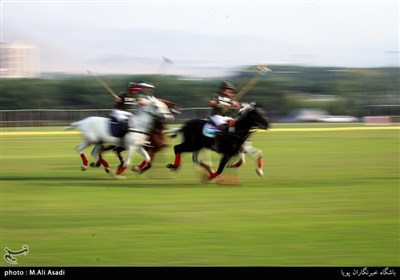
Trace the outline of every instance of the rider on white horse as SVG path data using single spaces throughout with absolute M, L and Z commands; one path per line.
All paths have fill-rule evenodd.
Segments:
M 123 138 L 112 135 L 109 128 L 110 122 L 108 118 L 96 117 L 88 117 L 80 121 L 75 122 L 70 125 L 70 128 L 75 128 L 82 132 L 83 141 L 75 148 L 82 160 L 82 165 L 81 170 L 86 170 L 88 166 L 88 161 L 83 151 L 87 147 L 93 144 L 99 147 L 91 154 L 98 160 L 101 144 L 122 145 L 126 150 L 126 160 L 123 165 L 118 168 L 117 175 L 122 174 L 130 163 L 132 155 L 135 151 L 139 152 L 145 159 L 148 163 L 152 162 L 150 157 L 143 147 L 146 143 L 149 136 L 149 132 L 153 129 L 156 119 L 162 119 L 166 121 L 172 120 L 174 119 L 173 115 L 165 103 L 153 97 L 149 99 L 149 103 L 147 105 L 140 107 L 140 108 L 133 118 L 129 118 L 130 126 Z M 109 164 L 102 159 L 101 163 L 104 167 L 109 169 Z
M 136 104 L 135 95 L 141 91 L 141 88 L 134 82 L 129 82 L 127 92 L 126 92 L 115 98 L 114 108 L 111 113 L 111 117 L 115 118 L 116 121 L 121 124 L 123 130 L 127 130 L 128 128 L 129 119 L 133 116 L 132 111 L 135 104 Z
M 139 106 L 143 106 L 148 104 L 150 100 L 150 99 L 154 98 L 153 93 L 155 89 L 155 86 L 147 82 L 143 81 L 139 81 L 138 83 L 137 81 L 137 86 L 142 90 L 135 95 L 136 102 Z
M 150 98 L 153 98 L 152 91 L 156 88 L 149 83 L 145 82 L 129 82 L 128 87 L 126 92 L 115 98 L 115 103 L 114 108 L 110 114 L 121 126 L 122 130 L 126 131 L 129 127 L 129 119 L 134 116 L 132 112 L 135 105 L 144 106 L 148 104 Z

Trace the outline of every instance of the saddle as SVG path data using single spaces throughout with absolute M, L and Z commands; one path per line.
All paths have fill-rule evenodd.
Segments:
M 211 138 L 216 138 L 216 137 L 220 132 L 220 130 L 211 122 L 206 122 L 204 126 L 203 127 L 202 132 L 204 136 Z
M 128 130 L 128 121 L 120 122 L 113 116 L 110 116 L 110 129 L 111 135 L 115 137 L 120 138 L 124 137 Z

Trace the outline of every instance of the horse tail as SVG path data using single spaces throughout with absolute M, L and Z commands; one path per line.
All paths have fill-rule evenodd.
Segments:
M 79 121 L 75 122 L 72 123 L 68 126 L 63 129 L 65 131 L 77 129 L 79 125 Z
M 167 136 L 168 134 L 170 138 L 175 138 L 178 134 L 182 132 L 182 128 L 173 128 L 167 131 Z

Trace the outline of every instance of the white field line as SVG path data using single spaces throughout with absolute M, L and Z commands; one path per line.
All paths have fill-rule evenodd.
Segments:
M 341 131 L 374 130 L 400 130 L 400 126 L 373 126 L 369 127 L 345 127 L 323 128 L 278 128 L 274 129 L 274 128 L 267 130 L 258 130 L 258 132 L 297 132 L 295 131 L 303 132 L 307 132 L 330 131 Z M 20 132 L 0 132 L 0 136 L 30 136 L 51 135 L 77 135 L 81 133 L 77 131 L 36 131 L 22 131 Z

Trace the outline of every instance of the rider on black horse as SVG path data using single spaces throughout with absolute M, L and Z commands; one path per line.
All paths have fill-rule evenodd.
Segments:
M 215 93 L 210 100 L 209 103 L 212 108 L 210 119 L 219 131 L 216 138 L 216 150 L 220 151 L 222 147 L 227 134 L 230 132 L 234 132 L 235 126 L 234 118 L 237 114 L 238 109 L 240 109 L 240 103 L 234 100 L 233 100 L 236 89 L 231 83 L 224 81 L 220 86 L 218 93 Z

